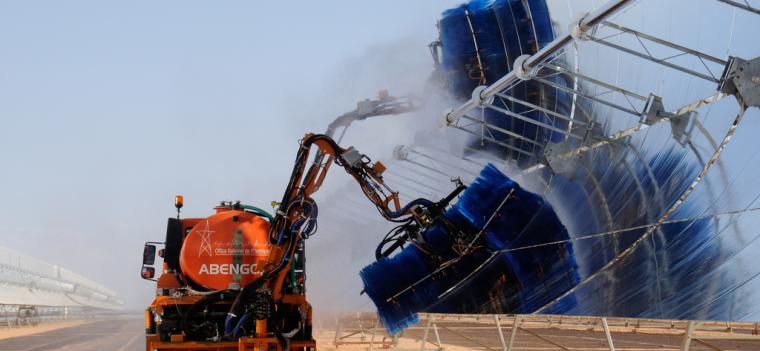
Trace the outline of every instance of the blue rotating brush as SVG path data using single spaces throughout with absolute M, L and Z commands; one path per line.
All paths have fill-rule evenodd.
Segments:
M 423 231 L 421 244 L 409 245 L 394 256 L 384 257 L 362 269 L 360 273 L 366 292 L 376 306 L 381 320 L 389 333 L 395 334 L 418 322 L 418 312 L 479 313 L 486 311 L 494 313 L 518 312 L 523 313 L 532 312 L 579 281 L 571 245 L 567 243 L 515 251 L 499 252 L 513 248 L 567 239 L 568 233 L 549 204 L 540 196 L 526 191 L 489 163 L 461 196 L 459 200 Z

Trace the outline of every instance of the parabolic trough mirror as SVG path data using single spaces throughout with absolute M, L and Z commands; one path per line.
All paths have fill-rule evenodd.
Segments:
M 423 277 L 379 298 L 380 302 L 397 303 L 404 293 L 420 294 L 426 280 L 436 280 L 432 297 L 406 307 L 412 312 L 481 313 L 535 313 L 675 319 L 760 320 L 760 234 L 756 226 L 760 221 L 759 158 L 760 141 L 755 134 L 760 128 L 760 50 L 755 35 L 760 32 L 760 3 L 724 0 L 676 1 L 592 1 L 499 0 L 470 2 L 444 12 L 438 26 L 441 37 L 430 45 L 433 56 L 430 84 L 442 89 L 432 97 L 450 108 L 447 112 L 426 110 L 417 113 L 435 113 L 446 127 L 431 122 L 420 130 L 414 144 L 396 146 L 386 179 L 408 200 L 416 197 L 443 198 L 453 190 L 452 177 L 470 185 L 489 162 L 520 186 L 500 197 L 536 196 L 544 201 L 505 221 L 519 222 L 519 228 L 498 238 L 502 240 L 472 262 L 455 261 L 446 270 L 462 269 L 454 277 L 441 278 L 440 264 L 427 268 Z M 324 201 L 339 203 L 332 211 L 349 221 L 366 223 L 379 221 L 354 209 L 362 199 L 340 190 Z M 415 321 L 412 314 L 398 329 Z M 556 217 L 560 226 L 546 225 Z

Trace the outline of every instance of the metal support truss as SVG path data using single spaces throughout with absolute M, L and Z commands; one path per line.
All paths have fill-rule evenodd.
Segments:
M 540 128 L 549 130 L 553 132 L 558 133 L 564 136 L 580 140 L 584 137 L 576 135 L 567 130 L 558 128 L 554 126 L 511 111 L 507 109 L 496 106 L 492 104 L 490 104 L 485 107 L 501 113 L 505 115 L 524 122 L 532 124 Z M 484 122 L 485 125 L 491 128 L 495 129 L 506 134 L 506 131 L 502 129 Z M 536 144 L 535 141 L 531 139 L 527 139 L 527 142 Z M 521 135 L 518 139 L 523 140 L 524 139 Z
M 555 74 L 565 74 L 577 79 L 581 82 L 591 85 L 600 87 L 607 90 L 600 93 L 593 95 L 571 88 L 557 84 L 541 77 L 532 78 L 535 80 L 551 86 L 557 89 L 573 94 L 618 110 L 624 112 L 637 116 L 654 116 L 663 111 L 661 104 L 657 105 L 653 102 L 661 100 L 658 96 L 654 95 L 644 96 L 615 85 L 608 83 L 574 71 L 557 64 L 551 63 L 544 63 L 539 66 L 547 69 Z M 600 96 L 612 92 L 617 93 L 627 101 L 628 106 L 623 106 L 601 98 Z M 577 119 L 574 123 L 578 123 Z
M 568 36 L 561 37 L 533 56 L 521 56 L 515 63 L 515 69 L 490 86 L 477 87 L 471 100 L 446 114 L 446 121 L 449 126 L 479 137 L 481 143 L 492 143 L 517 153 L 518 157 L 525 156 L 538 160 L 546 153 L 548 140 L 536 140 L 488 122 L 482 110 L 488 109 L 535 127 L 565 136 L 565 140 L 574 139 L 586 144 L 594 126 L 592 122 L 577 119 L 538 105 L 510 96 L 506 91 L 522 80 L 533 80 L 542 84 L 604 106 L 638 117 L 640 124 L 652 125 L 666 119 L 674 121 L 674 136 L 681 140 L 688 138 L 692 126 L 687 118 L 682 122 L 677 115 L 666 112 L 661 98 L 653 94 L 646 96 L 577 72 L 550 61 L 572 39 L 587 39 L 707 80 L 715 82 L 722 81 L 707 64 L 727 65 L 726 61 L 614 23 L 604 21 L 605 17 L 620 8 L 623 2 L 612 2 L 593 15 L 588 15 L 580 21 Z M 558 74 L 572 77 L 578 81 L 605 89 L 601 94 L 592 94 L 577 87 L 568 87 L 547 78 Z M 678 65 L 668 60 L 687 54 L 698 59 L 705 68 L 706 73 Z M 624 34 L 634 36 L 642 48 L 635 50 L 612 42 L 607 39 Z M 658 58 L 652 55 L 645 41 L 651 46 L 656 45 L 676 50 L 678 54 L 664 58 Z M 549 117 L 568 122 L 567 127 L 563 128 L 526 115 L 536 111 Z M 609 93 L 617 93 L 625 100 L 624 104 L 600 96 Z M 530 109 L 526 112 L 518 113 L 509 108 L 508 101 Z M 604 37 L 596 37 L 601 27 L 615 30 L 614 34 Z M 574 130 L 574 126 L 586 126 L 582 134 Z M 473 116 L 478 107 L 482 109 L 480 118 Z M 594 136 L 598 139 L 608 139 L 603 136 Z
M 745 107 L 760 106 L 760 59 L 746 60 L 732 57 L 728 61 L 684 47 L 620 25 L 599 20 L 600 26 L 614 30 L 613 34 L 602 38 L 595 36 L 599 31 L 599 26 L 594 28 L 591 34 L 581 31 L 573 34 L 573 38 L 582 38 L 627 52 L 648 60 L 709 81 L 720 83 L 719 93 L 670 112 L 666 111 L 661 98 L 653 94 L 646 96 L 574 71 L 554 63 L 536 62 L 532 56 L 519 60 L 519 66 L 489 87 L 480 87 L 473 92 L 473 99 L 447 114 L 446 119 L 450 126 L 476 136 L 483 142 L 489 142 L 538 160 L 561 162 L 581 153 L 629 136 L 647 127 L 663 121 L 670 121 L 675 139 L 682 144 L 688 143 L 697 121 L 692 112 L 727 95 L 734 95 Z M 619 131 L 609 136 L 591 135 L 593 123 L 586 123 L 551 110 L 510 96 L 504 91 L 513 86 L 520 79 L 530 79 L 596 103 L 639 117 L 639 125 Z M 511 131 L 490 124 L 483 118 L 472 117 L 471 112 L 479 108 L 495 110 L 506 115 L 575 139 L 582 139 L 582 143 L 570 151 L 546 145 Z M 510 102 L 520 104 L 535 111 L 579 125 L 586 124 L 586 135 L 580 137 L 569 130 L 563 130 L 494 105 L 494 96 L 505 106 Z M 606 89 L 604 93 L 592 95 L 580 89 L 567 87 L 546 78 L 556 74 L 567 75 L 585 83 Z M 678 65 L 668 60 L 685 55 L 696 57 L 704 66 L 706 73 Z M 639 51 L 613 43 L 607 39 L 624 34 L 634 36 L 640 45 Z M 645 42 L 679 51 L 676 55 L 664 58 L 654 58 Z M 599 97 L 610 92 L 617 93 L 625 99 L 627 106 Z M 514 146 L 509 140 L 526 143 L 533 146 L 533 153 Z M 718 77 L 707 64 L 724 66 L 723 76 Z M 480 126 L 480 134 L 465 127 L 473 125 Z M 472 122 L 464 126 L 457 123 L 460 119 Z M 536 165 L 525 170 L 529 172 L 545 165 Z M 541 76 L 537 76 L 538 69 L 543 69 Z M 598 140 L 589 142 L 590 135 Z M 493 133 L 504 134 L 496 137 Z M 545 59 L 553 56 L 543 55 Z M 527 70 L 534 72 L 526 75 Z M 582 27 L 583 21 L 577 26 Z
M 439 193 L 440 191 L 434 188 L 430 187 L 426 187 L 426 189 L 421 189 L 418 183 L 413 184 L 409 184 L 409 181 L 403 178 L 399 177 L 395 174 L 389 174 L 390 177 L 385 177 L 392 183 L 399 188 L 399 192 L 414 198 L 425 197 L 429 197 L 431 193 Z
M 589 124 L 583 121 L 570 117 L 549 109 L 542 107 L 520 99 L 515 98 L 511 96 L 501 93 L 497 93 L 496 96 L 504 102 L 504 100 L 516 103 L 526 107 L 530 109 L 538 111 L 546 114 L 555 118 L 557 118 L 576 125 L 583 126 L 588 126 Z
M 427 314 L 420 316 L 421 321 L 405 330 L 400 340 L 388 336 L 382 331 L 376 331 L 378 318 L 367 313 L 355 313 L 339 318 L 334 340 L 335 346 L 352 345 L 356 346 L 411 349 L 412 342 L 417 342 L 419 350 L 469 349 L 517 351 L 545 349 L 578 350 L 616 350 L 614 343 L 616 339 L 622 344 L 645 345 L 647 349 L 689 350 L 692 344 L 698 343 L 714 350 L 756 349 L 760 342 L 760 338 L 757 334 L 757 323 L 745 322 L 713 322 L 670 320 L 635 319 L 625 318 L 548 315 Z M 383 338 L 381 342 L 366 336 L 375 334 Z M 705 340 L 720 341 L 720 349 Z
M 602 25 L 597 27 L 589 34 L 581 38 L 589 40 L 650 61 L 691 75 L 700 78 L 720 84 L 720 77 L 717 76 L 708 65 L 709 62 L 725 67 L 728 62 L 721 59 L 641 32 L 615 23 L 604 21 Z M 701 63 L 704 68 L 702 72 L 671 62 L 672 59 L 687 55 L 697 58 Z M 640 47 L 636 48 L 632 48 L 621 45 L 608 40 L 610 38 L 623 35 L 624 33 L 635 37 Z M 661 58 L 654 56 L 645 42 L 662 47 L 666 47 L 675 51 L 677 53 L 670 56 Z M 605 27 L 611 29 L 613 33 L 601 37 L 596 34 Z
M 599 148 L 633 135 L 640 131 L 651 126 L 647 124 L 639 124 L 637 126 L 619 131 L 608 137 L 603 138 L 590 144 L 584 145 L 568 150 L 558 149 L 550 154 L 547 154 L 545 158 L 552 157 L 556 162 L 572 158 L 591 150 Z M 695 101 L 670 112 L 668 114 L 676 117 L 686 115 L 704 106 L 715 102 L 728 95 L 724 93 L 717 93 L 712 96 Z M 546 164 L 537 164 L 524 170 L 522 173 L 527 174 L 546 167 Z M 664 117 L 656 122 L 662 122 L 671 121 L 673 117 Z
M 441 192 L 441 190 L 435 187 L 413 178 L 402 174 L 397 172 L 388 171 L 384 174 L 403 180 L 415 185 L 407 185 L 413 187 L 421 187 L 431 191 L 437 192 Z M 394 181 L 394 184 L 402 182 Z
M 760 8 L 755 7 L 751 6 L 749 2 L 746 0 L 741 1 L 729 0 L 718 0 L 718 1 L 743 10 L 757 14 L 760 14 Z
M 464 126 L 478 125 L 482 128 L 486 128 L 490 131 L 491 130 L 501 133 L 514 140 L 534 145 L 534 146 L 543 147 L 543 144 L 539 143 L 532 139 L 523 136 L 517 133 L 511 131 L 489 123 L 482 119 L 475 118 L 468 115 L 465 115 L 461 118 L 472 123 Z M 502 108 L 500 112 L 504 111 Z M 490 104 L 489 107 L 494 108 L 490 106 Z
M 621 94 L 625 97 L 630 106 L 625 106 L 617 104 L 608 100 L 599 98 L 600 94 L 592 95 L 585 92 L 561 85 L 544 78 L 536 76 L 531 79 L 536 81 L 562 91 L 581 97 L 635 116 L 639 116 L 656 115 L 663 110 L 661 104 L 657 105 L 653 102 L 661 99 L 653 94 L 648 97 L 645 97 L 607 83 L 603 83 L 595 80 L 598 84 Z M 633 98 L 642 102 L 644 106 L 636 107 L 629 98 Z M 559 66 L 555 66 L 546 66 L 559 70 L 567 70 Z
M 449 168 L 452 168 L 463 174 L 467 174 L 475 176 L 477 175 L 477 173 L 462 167 L 447 162 L 440 158 L 424 153 L 420 151 L 416 148 L 409 148 L 409 154 L 418 156 L 422 158 L 428 159 L 432 163 L 438 165 L 443 165 Z
M 462 161 L 461 162 L 469 164 L 477 167 L 478 169 L 483 167 L 485 165 L 482 163 L 480 163 L 468 158 L 465 156 L 460 156 L 462 157 L 452 155 L 450 152 L 437 147 L 432 145 L 415 145 L 415 150 L 421 150 L 421 149 L 433 151 L 437 153 L 453 159 L 458 162 Z M 465 172 L 476 176 L 477 172 L 468 171 Z
M 738 58 L 731 58 L 727 61 L 606 20 L 608 16 L 627 5 L 627 1 L 612 1 L 597 11 L 582 18 L 568 35 L 560 37 L 532 56 L 525 55 L 516 61 L 513 70 L 491 85 L 477 88 L 473 93 L 472 99 L 457 108 L 446 113 L 446 122 L 450 127 L 464 131 L 479 138 L 482 143 L 491 143 L 538 161 L 547 159 L 562 162 L 568 158 L 628 136 L 659 122 L 671 121 L 674 137 L 681 144 L 687 143 L 697 122 L 691 113 L 698 108 L 728 95 L 734 95 L 745 106 L 760 106 L 760 59 L 746 61 Z M 661 98 L 653 94 L 643 95 L 583 74 L 550 61 L 573 39 L 582 39 L 613 48 L 720 85 L 719 93 L 670 112 L 666 111 Z M 609 136 L 593 135 L 593 122 L 581 120 L 511 96 L 507 91 L 522 80 L 533 80 L 551 87 L 634 116 L 639 117 L 639 123 L 631 128 L 618 131 Z M 571 150 L 553 147 L 539 140 L 535 140 L 490 123 L 484 118 L 472 117 L 478 109 L 489 109 L 544 129 L 564 135 L 566 140 L 573 139 L 583 141 Z M 522 105 L 532 112 L 537 111 L 551 117 L 568 122 L 568 130 L 536 120 L 507 108 L 508 102 Z M 592 95 L 583 89 L 564 86 L 546 78 L 558 74 L 569 76 L 588 85 L 604 88 L 604 93 Z M 674 63 L 673 59 L 683 56 L 693 57 L 700 62 L 703 69 L 687 67 Z M 610 41 L 615 37 L 623 35 L 633 37 L 639 45 L 632 48 Z M 664 58 L 656 57 L 651 52 L 655 48 L 671 50 L 676 54 Z M 624 100 L 623 104 L 600 96 L 609 93 L 619 94 Z M 582 136 L 572 130 L 574 126 L 585 126 L 585 132 Z M 717 65 L 722 66 L 724 71 L 722 76 L 716 74 Z M 528 173 L 545 165 L 537 165 L 527 169 Z
M 576 33 L 563 35 L 557 38 L 536 53 L 521 60 L 519 64 L 510 72 L 486 88 L 481 90 L 471 99 L 455 109 L 448 111 L 445 115 L 445 120 L 447 124 L 452 124 L 468 112 L 493 98 L 496 94 L 501 92 L 506 88 L 521 80 L 518 72 L 529 72 L 539 64 L 554 56 L 562 50 L 565 46 L 573 41 L 573 36 L 580 33 L 584 33 L 601 22 L 606 18 L 634 2 L 633 0 L 618 0 L 611 1 L 585 17 L 580 21 L 576 27 Z
M 400 159 L 397 161 L 404 161 L 402 162 L 393 163 L 393 167 L 399 169 L 399 171 L 408 171 L 410 175 L 418 176 L 422 178 L 426 181 L 431 181 L 437 184 L 441 185 L 448 184 L 449 176 L 443 176 L 439 173 L 429 173 L 430 171 L 426 168 L 420 167 L 417 162 L 408 162 L 404 159 Z
M 412 165 L 426 170 L 430 172 L 444 176 L 451 181 L 451 176 L 442 169 L 441 164 L 449 168 L 453 168 L 463 172 L 475 175 L 473 172 L 461 167 L 453 165 L 444 161 L 439 158 L 428 155 L 416 150 L 414 146 L 397 145 L 393 151 L 393 156 L 396 160 L 408 162 Z M 432 179 L 438 180 L 430 176 L 430 175 L 415 171 L 416 173 Z M 425 164 L 419 161 L 420 157 L 424 159 L 430 164 Z
M 485 132 L 489 130 L 484 130 L 483 133 L 479 134 L 470 130 L 465 128 L 458 125 L 452 125 L 449 127 L 463 131 L 467 133 L 475 136 L 479 138 L 482 143 L 488 142 L 496 145 L 501 146 L 507 149 L 532 158 L 538 159 L 538 155 L 524 150 L 496 139 L 492 135 L 488 136 Z M 534 142 L 532 142 L 540 147 L 543 146 Z
M 336 349 L 340 349 L 341 346 L 356 347 L 358 346 L 367 347 L 370 351 L 376 348 L 385 349 L 391 349 L 398 345 L 398 337 L 387 335 L 382 327 L 380 322 L 376 316 L 367 312 L 360 312 L 343 316 L 337 319 L 337 324 L 335 334 L 332 342 Z M 371 336 L 367 341 L 367 335 Z

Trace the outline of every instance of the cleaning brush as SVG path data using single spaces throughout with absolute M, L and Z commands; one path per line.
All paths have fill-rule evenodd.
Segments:
M 489 163 L 453 206 L 422 233 L 424 248 L 410 244 L 394 256 L 382 258 L 364 268 L 360 273 L 366 292 L 376 306 L 381 321 L 390 334 L 395 334 L 418 322 L 418 312 L 467 313 L 529 313 L 568 289 L 579 281 L 570 243 L 516 251 L 506 251 L 512 248 L 567 239 L 569 235 L 549 203 L 540 196 L 524 189 Z

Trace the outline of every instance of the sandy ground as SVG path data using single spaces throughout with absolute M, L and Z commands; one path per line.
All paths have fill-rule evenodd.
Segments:
M 122 320 L 106 320 L 83 323 L 79 322 L 58 323 L 26 328 L 0 329 L 0 335 L 6 339 L 0 340 L 0 351 L 144 351 L 145 334 L 141 319 L 124 319 Z M 520 330 L 513 346 L 516 351 L 562 351 L 560 344 L 573 351 L 596 351 L 609 350 L 604 334 L 600 330 L 588 329 L 569 330 L 553 328 L 530 329 L 530 333 Z M 494 328 L 482 328 L 472 323 L 466 331 L 451 324 L 439 326 L 439 330 L 443 348 L 447 351 L 482 350 L 501 350 L 501 343 Z M 616 351 L 640 351 L 644 350 L 675 351 L 681 350 L 683 340 L 683 336 L 677 332 L 666 334 L 653 334 L 634 332 L 620 332 L 612 331 Z M 315 332 L 319 351 L 367 351 L 371 335 L 366 335 L 363 343 L 360 334 L 345 338 L 343 342 L 356 342 L 334 346 L 335 330 L 321 329 Z M 724 350 L 760 350 L 760 340 L 723 340 L 693 341 L 690 350 L 699 351 Z M 423 328 L 409 328 L 393 350 L 420 350 Z M 382 338 L 379 333 L 375 340 L 373 350 L 383 350 Z M 431 343 L 426 343 L 426 350 L 435 350 L 436 346 Z M 28 333 L 24 336 L 9 337 L 10 333 Z M 469 326 L 459 322 L 460 328 Z M 434 337 L 431 333 L 428 339 L 432 341 Z
M 17 337 L 37 334 L 49 332 L 55 330 L 74 327 L 82 325 L 89 322 L 83 321 L 63 321 L 59 322 L 43 323 L 36 326 L 5 327 L 0 327 L 0 340 Z
M 317 341 L 317 349 L 320 351 L 338 351 L 342 350 L 347 351 L 351 351 L 368 350 L 368 343 L 354 345 L 346 344 L 341 345 L 336 348 L 334 344 L 335 330 L 319 330 L 315 332 L 314 336 Z M 394 350 L 419 350 L 421 345 L 417 339 L 401 337 L 398 341 L 397 346 L 390 349 Z M 374 350 L 383 350 L 382 343 L 382 337 L 378 336 L 375 340 Z M 432 344 L 428 349 L 433 349 Z
M 5 351 L 139 351 L 145 349 L 145 340 L 144 327 L 141 320 L 136 319 L 128 320 L 105 320 L 82 323 L 76 326 L 55 329 L 44 332 L 0 340 L 0 350 Z

